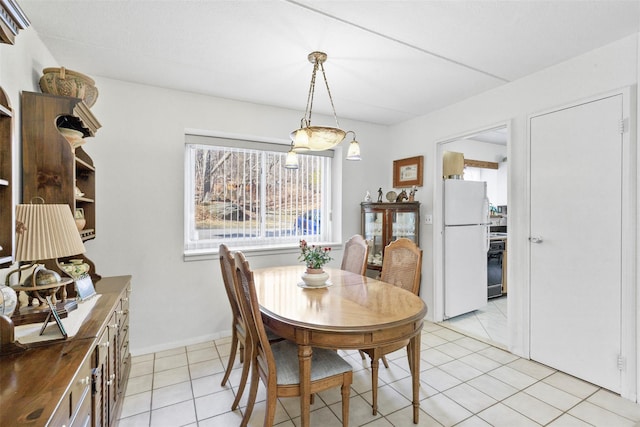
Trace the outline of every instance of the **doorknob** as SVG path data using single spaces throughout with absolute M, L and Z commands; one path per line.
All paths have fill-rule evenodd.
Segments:
M 542 243 L 543 239 L 540 237 L 529 237 L 529 241 L 532 243 L 538 243 L 536 244 Z

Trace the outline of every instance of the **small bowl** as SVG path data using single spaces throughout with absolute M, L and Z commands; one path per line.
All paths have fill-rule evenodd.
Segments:
M 84 136 L 82 132 L 73 129 L 58 127 L 58 131 L 60 132 L 71 145 L 73 149 L 74 149 L 84 144 L 85 142 L 83 138 Z

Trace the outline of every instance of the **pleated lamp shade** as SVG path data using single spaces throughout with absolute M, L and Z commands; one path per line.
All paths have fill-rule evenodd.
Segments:
M 37 261 L 76 255 L 86 251 L 69 206 L 65 204 L 22 204 L 16 206 L 16 248 L 15 261 Z

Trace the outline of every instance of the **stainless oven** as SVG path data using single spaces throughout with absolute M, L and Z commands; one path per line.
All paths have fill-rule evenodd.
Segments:
M 492 240 L 490 243 L 489 249 L 487 253 L 487 258 L 488 266 L 487 264 L 488 284 L 488 298 L 498 297 L 502 295 L 502 271 L 503 255 L 505 248 L 505 240 Z

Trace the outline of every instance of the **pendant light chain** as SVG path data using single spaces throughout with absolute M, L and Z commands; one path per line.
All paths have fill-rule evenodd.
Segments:
M 319 62 L 315 61 L 311 79 L 305 114 L 305 127 L 311 126 L 311 118 L 314 98 L 315 92 L 315 85 L 316 75 L 318 67 L 318 63 Z
M 325 84 L 333 111 L 335 122 L 336 120 L 336 128 L 340 128 L 334 104 L 331 93 L 329 87 L 324 68 L 322 61 L 320 64 L 320 68 L 322 72 Z M 314 68 L 317 68 L 317 64 L 316 62 L 316 67 Z M 315 75 L 315 70 L 314 72 L 314 77 Z

